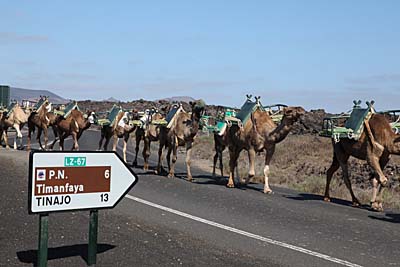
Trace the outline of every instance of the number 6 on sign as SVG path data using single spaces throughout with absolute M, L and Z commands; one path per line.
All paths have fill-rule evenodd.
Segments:
M 110 177 L 110 170 L 105 170 L 104 174 L 104 178 L 107 179 L 111 178 Z

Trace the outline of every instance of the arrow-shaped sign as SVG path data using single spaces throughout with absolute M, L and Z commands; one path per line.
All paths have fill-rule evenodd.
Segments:
M 113 208 L 133 186 L 137 181 L 137 177 L 134 173 L 115 152 L 107 152 L 89 151 L 85 152 L 43 151 L 36 151 L 30 153 L 29 190 L 29 213 L 43 213 L 59 211 L 65 211 L 90 209 Z

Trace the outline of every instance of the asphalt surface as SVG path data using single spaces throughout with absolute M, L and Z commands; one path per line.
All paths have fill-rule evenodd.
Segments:
M 400 214 L 391 212 L 377 213 L 364 208 L 354 208 L 346 201 L 334 200 L 333 204 L 323 202 L 321 196 L 300 193 L 282 188 L 273 187 L 275 194 L 263 195 L 261 185 L 252 184 L 247 187 L 231 189 L 225 187 L 226 179 L 216 180 L 194 167 L 195 183 L 185 181 L 184 155 L 180 154 L 178 158 L 177 178 L 171 179 L 164 176 L 154 175 L 152 171 L 145 173 L 139 168 L 134 168 L 140 180 L 114 210 L 103 210 L 99 212 L 99 229 L 97 266 L 165 266 L 169 265 L 204 266 L 320 266 L 400 266 Z M 2 182 L 0 198 L 0 266 L 33 266 L 36 261 L 38 226 L 38 215 L 28 215 L 27 199 L 28 175 L 28 153 L 24 151 L 8 151 L 1 149 L 0 154 L 0 178 Z M 49 266 L 86 266 L 89 213 L 83 211 L 51 214 L 49 220 Z M 86 131 L 80 142 L 81 150 L 96 150 L 100 133 L 94 131 Z M 129 144 L 128 162 L 133 160 L 133 145 Z M 156 153 L 152 153 L 152 160 L 156 159 Z

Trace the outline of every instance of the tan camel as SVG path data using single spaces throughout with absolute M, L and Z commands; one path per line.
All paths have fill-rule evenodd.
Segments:
M 260 152 L 264 150 L 266 154 L 265 159 L 264 175 L 265 179 L 264 188 L 264 193 L 272 193 L 268 182 L 270 169 L 269 166 L 274 153 L 276 144 L 282 141 L 289 133 L 293 125 L 306 111 L 301 107 L 286 107 L 284 110 L 283 117 L 281 123 L 277 126 L 272 119 L 267 111 L 262 111 L 259 109 L 252 113 L 251 118 L 241 128 L 237 125 L 233 125 L 227 129 L 228 133 L 228 145 L 230 156 L 230 171 L 229 180 L 227 186 L 233 188 L 234 186 L 234 172 L 238 157 L 243 149 L 248 151 L 249 165 L 249 174 L 244 182 L 246 185 L 255 174 L 255 158 L 256 152 Z
M 186 156 L 187 178 L 190 182 L 193 180 L 190 168 L 191 160 L 191 153 L 194 140 L 199 130 L 201 117 L 204 113 L 205 105 L 204 101 L 200 100 L 194 102 L 190 102 L 192 109 L 192 113 L 190 114 L 184 111 L 177 113 L 173 123 L 169 129 L 165 127 L 160 127 L 160 137 L 159 156 L 157 169 L 157 173 L 161 173 L 162 167 L 162 152 L 164 147 L 168 148 L 167 161 L 169 169 L 169 173 L 168 177 L 173 178 L 175 174 L 174 170 L 177 157 L 177 150 L 179 146 L 186 146 Z M 173 154 L 172 165 L 170 159 L 171 151 Z
M 133 166 L 137 166 L 137 158 L 139 150 L 139 146 L 142 139 L 144 142 L 142 153 L 144 161 L 143 170 L 148 172 L 149 168 L 149 158 L 151 154 L 151 142 L 155 142 L 160 140 L 160 135 L 161 127 L 165 127 L 160 125 L 155 124 L 151 123 L 155 121 L 160 121 L 164 119 L 164 116 L 156 109 L 150 110 L 150 114 L 146 115 L 143 122 L 143 127 L 138 127 L 135 133 L 136 146 L 135 149 L 135 158 L 133 162 Z
M 66 119 L 62 116 L 59 116 L 56 123 L 57 127 L 58 135 L 60 139 L 60 150 L 64 150 L 64 142 L 66 138 L 70 135 L 72 135 L 73 141 L 73 145 L 72 150 L 79 150 L 79 146 L 78 141 L 84 131 L 90 127 L 95 121 L 95 116 L 94 112 L 88 111 L 86 115 L 87 115 L 87 119 L 84 118 L 84 114 L 75 108 Z M 52 149 L 55 142 L 54 141 L 51 147 Z
M 354 157 L 361 160 L 366 160 L 374 171 L 374 176 L 372 180 L 373 190 L 371 201 L 371 207 L 375 210 L 383 210 L 381 197 L 382 187 L 380 187 L 378 197 L 377 195 L 379 183 L 383 186 L 387 185 L 388 181 L 382 171 L 388 162 L 391 154 L 400 155 L 400 135 L 394 133 L 387 119 L 381 114 L 374 113 L 369 120 L 364 122 L 365 129 L 358 141 L 345 138 L 336 143 L 332 141 L 334 154 L 332 163 L 327 172 L 327 177 L 324 201 L 330 201 L 329 188 L 333 174 L 341 167 L 343 173 L 342 175 L 345 183 L 351 195 L 354 207 L 360 205 L 360 203 L 354 194 L 349 177 L 347 162 L 350 156 Z
M 51 126 L 53 130 L 55 140 L 57 137 L 57 126 L 56 124 L 58 116 L 51 111 L 51 104 L 47 100 L 40 109 L 36 111 L 32 112 L 28 119 L 28 139 L 27 150 L 30 150 L 31 146 L 31 136 L 32 132 L 35 132 L 35 129 L 38 128 L 37 136 L 36 138 L 42 150 L 47 150 L 48 136 L 48 128 Z M 43 148 L 40 138 L 43 130 L 44 136 L 44 146 Z
M 123 148 L 123 157 L 125 162 L 127 162 L 126 157 L 127 143 L 129 139 L 130 135 L 137 127 L 129 125 L 129 121 L 131 116 L 133 116 L 133 119 L 137 119 L 137 111 L 132 111 L 132 115 L 129 114 L 129 112 L 120 112 L 115 119 L 115 123 L 111 126 L 112 125 L 106 125 L 102 126 L 101 131 L 101 138 L 99 144 L 98 150 L 100 150 L 103 143 L 104 137 L 105 139 L 103 150 L 106 151 L 111 137 L 113 137 L 113 151 L 116 151 L 119 138 L 123 138 L 124 143 Z
M 6 125 L 6 129 L 7 129 L 11 126 L 12 127 L 16 130 L 17 134 L 16 138 L 14 140 L 14 149 L 17 149 L 17 139 L 19 139 L 19 146 L 21 149 L 22 145 L 22 135 L 21 130 L 23 127 L 28 121 L 28 119 L 30 115 L 30 110 L 24 111 L 18 103 L 17 103 L 13 109 L 9 114 L 2 116 L 4 117 L 3 124 Z M 6 147 L 9 148 L 8 143 L 8 139 L 7 130 L 5 130 L 4 133 L 4 140 L 6 144 Z

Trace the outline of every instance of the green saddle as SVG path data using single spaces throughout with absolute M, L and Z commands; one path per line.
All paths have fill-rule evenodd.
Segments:
M 47 102 L 48 102 L 48 98 L 41 97 L 38 102 L 34 105 L 33 110 L 35 111 L 39 111 L 42 106 Z
M 338 117 L 324 118 L 323 129 L 320 133 L 320 136 L 328 137 L 333 138 L 336 143 L 341 139 L 346 138 L 351 139 L 358 140 L 363 132 L 364 128 L 364 121 L 369 119 L 374 112 L 375 114 L 375 110 L 373 107 L 374 101 L 367 102 L 367 108 L 360 108 L 361 101 L 354 101 L 354 106 L 352 112 L 348 115 L 340 116 Z M 338 126 L 336 122 L 340 119 L 345 119 L 344 126 Z
M 60 115 L 66 118 L 71 114 L 72 110 L 76 109 L 76 110 L 80 111 L 80 110 L 76 101 L 72 101 L 66 106 L 64 110 L 53 112 L 57 115 Z
M 236 114 L 236 118 L 240 120 L 242 123 L 244 125 L 250 117 L 252 113 L 258 109 L 265 110 L 259 102 L 252 102 L 251 100 L 247 100 L 242 106 L 239 112 Z
M 113 126 L 117 117 L 120 112 L 123 112 L 122 107 L 118 106 L 114 104 L 110 111 L 108 113 L 107 117 L 103 119 L 99 119 L 97 122 L 98 125 L 103 126 Z
M 11 104 L 7 106 L 6 111 L 8 112 L 8 116 L 10 116 L 14 110 L 14 108 L 15 108 L 17 104 L 16 102 L 11 102 L 13 103 L 9 103 Z

